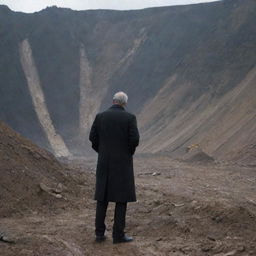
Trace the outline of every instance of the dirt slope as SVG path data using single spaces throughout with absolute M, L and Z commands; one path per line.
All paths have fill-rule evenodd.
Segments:
M 239 161 L 238 153 L 255 139 L 256 129 L 255 108 L 256 18 L 256 2 L 252 0 L 225 0 L 195 5 L 154 8 L 137 11 L 108 11 L 104 10 L 84 11 L 75 11 L 53 7 L 34 14 L 16 13 L 4 6 L 0 6 L 0 35 L 2 39 L 0 43 L 0 78 L 2 82 L 0 90 L 0 118 L 21 134 L 58 155 L 71 155 L 78 156 L 92 153 L 88 141 L 88 132 L 95 114 L 109 106 L 114 92 L 118 90 L 125 90 L 129 96 L 128 110 L 137 114 L 142 141 L 138 150 L 142 153 L 160 153 L 182 158 L 187 147 L 193 144 L 199 144 L 205 153 L 218 160 L 226 159 Z M 251 157 L 242 156 L 250 161 Z
M 45 150 L 40 148 L 14 131 L 2 122 L 0 122 L 0 175 L 1 173 L 0 186 L 1 190 L 0 197 L 0 218 L 14 216 L 18 215 L 22 216 L 33 213 L 36 214 L 44 212 L 57 212 L 66 208 L 75 207 L 76 201 L 71 201 L 79 192 L 78 186 L 74 179 L 69 176 L 67 168 L 63 165 L 59 163 L 53 155 Z

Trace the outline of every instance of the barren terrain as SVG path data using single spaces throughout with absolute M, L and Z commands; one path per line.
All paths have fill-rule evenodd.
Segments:
M 80 11 L 51 7 L 33 14 L 14 12 L 7 7 L 0 5 L 0 81 L 0 256 L 108 256 L 130 255 L 211 256 L 256 256 L 256 82 L 256 0 L 224 0 L 196 5 L 153 8 L 133 11 L 92 10 Z M 110 205 L 107 218 L 107 240 L 99 245 L 94 242 L 94 228 L 95 202 L 93 198 L 94 191 L 96 159 L 88 139 L 88 133 L 95 115 L 111 105 L 113 93 L 122 90 L 129 95 L 127 110 L 137 115 L 141 139 L 134 162 L 138 202 L 128 204 L 127 223 L 127 233 L 135 238 L 134 243 L 113 245 L 111 238 L 114 204 Z
M 77 197 L 72 197 L 74 208 L 54 209 L 46 213 L 36 212 L 26 213 L 11 217 L 1 218 L 0 228 L 8 239 L 15 243 L 0 242 L 1 255 L 8 256 L 18 255 L 22 256 L 47 255 L 55 256 L 110 255 L 188 255 L 192 256 L 209 255 L 223 256 L 242 255 L 256 255 L 256 187 L 255 168 L 221 163 L 192 163 L 173 160 L 165 156 L 152 156 L 150 157 L 136 157 L 135 162 L 138 202 L 129 204 L 127 216 L 127 233 L 135 237 L 135 241 L 129 244 L 113 245 L 111 238 L 111 228 L 113 220 L 113 204 L 109 208 L 107 220 L 107 241 L 98 245 L 94 241 L 94 223 L 95 203 L 92 199 L 93 197 L 95 176 L 94 171 L 95 160 L 74 161 L 69 164 L 70 175 L 75 183 L 75 187 L 80 190 Z M 60 198 L 54 200 L 65 200 Z M 71 185 L 70 190 L 74 189 Z

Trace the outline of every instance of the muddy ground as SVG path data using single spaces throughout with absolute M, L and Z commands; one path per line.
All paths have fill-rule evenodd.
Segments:
M 95 173 L 95 160 L 89 159 L 70 163 L 70 173 L 76 187 L 80 191 L 75 198 L 57 198 L 53 200 L 73 200 L 74 207 L 63 207 L 63 209 L 53 209 L 48 212 L 33 211 L 0 219 L 0 230 L 4 235 L 4 240 L 11 242 L 0 242 L 0 256 L 62 256 L 105 255 L 140 255 L 205 256 L 211 256 L 256 255 L 256 168 L 224 163 L 203 163 L 205 164 L 178 161 L 162 156 L 149 157 L 136 157 L 134 161 L 138 202 L 129 204 L 127 215 L 127 233 L 135 238 L 134 243 L 113 245 L 111 238 L 111 229 L 113 222 L 113 204 L 110 205 L 106 222 L 107 226 L 107 239 L 104 243 L 98 244 L 94 242 L 94 225 L 95 203 L 92 199 L 94 191 Z

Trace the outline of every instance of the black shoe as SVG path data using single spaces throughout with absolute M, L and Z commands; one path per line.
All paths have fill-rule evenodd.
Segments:
M 114 244 L 118 243 L 122 243 L 131 242 L 133 241 L 133 238 L 125 235 L 123 237 L 119 238 L 113 238 L 113 242 Z
M 104 235 L 100 235 L 102 236 L 96 236 L 96 237 L 95 241 L 99 243 L 105 241 L 106 240 L 106 236 Z

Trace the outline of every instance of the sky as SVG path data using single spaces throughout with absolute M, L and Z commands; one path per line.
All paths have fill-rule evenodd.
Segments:
M 212 2 L 215 0 L 0 0 L 0 4 L 6 5 L 11 9 L 15 11 L 19 11 L 31 13 L 32 12 L 39 11 L 47 7 L 47 6 L 51 6 L 55 5 L 59 7 L 63 7 L 70 8 L 75 10 L 98 9 L 115 9 L 119 10 L 140 9 L 150 7 L 163 6 L 178 5 L 199 3 L 206 2 Z

